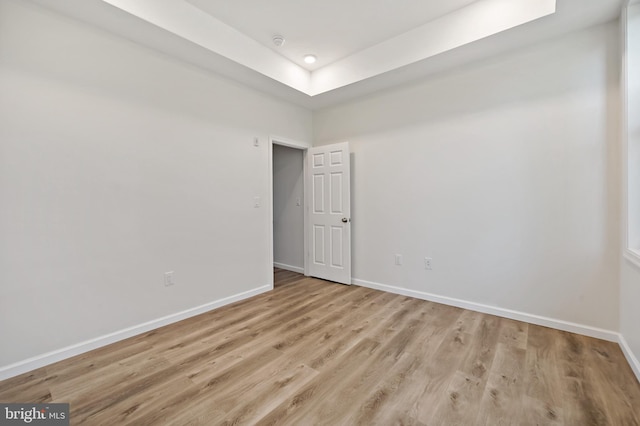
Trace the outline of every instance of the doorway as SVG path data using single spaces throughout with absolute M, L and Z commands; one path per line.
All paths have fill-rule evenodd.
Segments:
M 273 219 L 272 223 L 273 233 L 273 267 L 299 273 L 304 273 L 305 234 L 304 211 L 304 150 L 300 148 L 282 145 L 274 141 L 272 148 L 272 170 L 273 188 L 272 201 Z
M 273 267 L 344 284 L 351 284 L 351 263 L 350 170 L 351 157 L 348 142 L 312 147 L 308 144 L 272 137 L 269 141 L 269 185 L 271 206 L 269 210 L 269 275 L 272 289 L 274 284 Z

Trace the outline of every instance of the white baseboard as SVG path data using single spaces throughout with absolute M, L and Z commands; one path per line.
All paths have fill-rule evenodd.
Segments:
M 153 330 L 215 309 L 272 290 L 271 286 L 267 285 L 183 311 L 70 346 L 5 366 L 0 367 L 0 380 L 4 380 L 53 363 Z M 636 376 L 640 381 L 640 363 L 631 350 L 623 336 L 616 332 L 545 317 L 437 295 L 353 278 L 353 284 L 365 287 L 466 309 L 562 330 L 618 343 Z M 273 263 L 275 267 L 302 273 L 303 269 L 286 265 Z
M 640 380 L 640 361 L 636 357 L 629 346 L 626 340 L 621 333 L 619 336 L 619 344 L 621 348 L 623 353 L 635 374 L 639 382 Z
M 552 328 L 596 338 L 613 342 L 619 342 L 619 333 L 613 331 L 579 324 L 522 312 L 467 301 L 393 286 L 366 281 L 358 279 L 353 279 L 353 284 L 365 287 L 416 298 L 484 313 Z
M 274 267 L 277 268 L 298 273 L 304 274 L 304 268 L 289 265 L 280 263 L 274 262 Z
M 183 320 L 215 309 L 272 290 L 271 286 L 267 285 L 189 309 L 105 335 L 34 357 L 12 364 L 0 367 L 0 380 L 4 380 L 30 371 L 104 346 Z

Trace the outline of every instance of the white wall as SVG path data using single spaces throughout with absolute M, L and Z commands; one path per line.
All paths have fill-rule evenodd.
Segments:
M 272 266 L 268 257 L 269 218 L 268 205 L 269 135 L 276 134 L 299 140 L 311 139 L 311 112 L 276 100 L 99 30 L 21 1 L 0 0 L 0 272 L 0 367 L 214 301 L 267 286 Z M 163 272 L 174 270 L 176 285 L 164 287 Z M 254 196 L 264 198 L 263 208 L 253 208 Z M 256 135 L 262 143 L 257 149 L 252 143 Z
M 353 265 L 355 281 L 367 285 L 385 285 L 492 306 L 617 332 L 619 324 L 619 152 L 618 131 L 619 73 L 617 24 L 608 24 L 485 61 L 442 75 L 314 114 L 314 142 L 320 144 L 349 140 L 355 156 L 352 188 L 354 247 Z M 433 271 L 425 271 L 423 257 L 433 257 Z M 393 266 L 396 253 L 404 255 L 404 266 Z
M 303 150 L 279 145 L 273 145 L 273 215 L 274 263 L 279 267 L 302 272 L 304 267 L 304 213 L 303 206 L 304 202 L 303 181 Z
M 640 3 L 628 8 L 627 14 L 626 41 L 627 88 L 626 98 L 627 104 L 626 131 L 628 151 L 629 177 L 627 192 L 628 194 L 629 248 L 637 251 L 640 247 L 639 241 L 640 209 L 640 146 Z M 632 361 L 636 370 L 636 374 L 640 377 L 640 268 L 637 264 L 637 256 L 633 253 L 627 253 L 629 258 L 622 261 L 620 300 L 620 331 L 631 353 Z
M 311 112 L 251 90 L 96 29 L 17 0 L 0 0 L 0 342 L 0 370 L 6 365 L 266 285 L 270 267 L 268 256 L 269 215 L 265 208 L 253 208 L 254 196 L 268 197 L 268 136 L 275 134 L 297 140 L 311 140 Z M 354 151 L 353 186 L 354 275 L 357 279 L 441 295 L 612 330 L 620 328 L 635 353 L 640 353 L 639 317 L 633 301 L 640 299 L 640 271 L 626 262 L 619 277 L 619 148 L 617 142 L 617 30 L 614 24 L 602 26 L 314 114 L 314 137 L 318 144 L 349 140 Z M 175 270 L 176 286 L 163 287 L 163 272 Z M 424 271 L 422 257 L 433 257 L 434 271 Z M 404 255 L 404 266 L 393 266 L 395 252 Z M 251 144 L 256 135 L 263 142 L 257 149 Z

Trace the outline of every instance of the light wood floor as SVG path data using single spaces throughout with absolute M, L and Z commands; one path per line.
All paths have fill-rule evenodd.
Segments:
M 254 424 L 317 425 L 640 425 L 640 387 L 617 344 L 528 324 L 359 287 L 332 284 L 285 271 L 276 270 L 276 290 L 5 381 L 0 383 L 0 402 L 70 402 L 72 425 L 183 425 Z

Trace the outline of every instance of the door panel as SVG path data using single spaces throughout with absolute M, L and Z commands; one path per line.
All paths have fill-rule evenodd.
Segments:
M 314 225 L 313 246 L 313 254 L 314 263 L 318 265 L 324 265 L 325 263 L 324 256 L 325 252 L 325 248 L 324 237 L 325 233 L 324 226 L 320 225 Z
M 331 173 L 330 177 L 331 181 L 330 193 L 331 195 L 331 212 L 334 214 L 343 214 L 343 196 L 342 192 L 343 184 L 343 176 L 342 171 L 338 173 Z
M 346 284 L 351 284 L 351 243 L 350 239 L 351 231 L 350 208 L 350 171 L 349 148 L 348 143 L 342 143 L 310 148 L 307 155 L 308 160 L 309 188 L 311 205 L 309 211 L 310 218 L 308 231 L 310 235 L 309 260 L 309 274 L 316 277 Z
M 338 268 L 342 268 L 344 266 L 343 262 L 344 262 L 342 249 L 343 243 L 343 227 L 331 226 L 331 241 L 330 245 L 331 251 L 331 266 Z
M 313 191 L 312 189 L 313 196 L 313 212 L 319 214 L 324 213 L 324 179 L 324 175 L 313 175 Z

